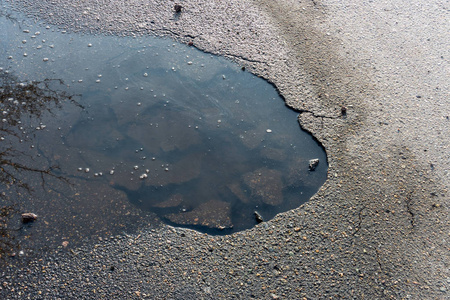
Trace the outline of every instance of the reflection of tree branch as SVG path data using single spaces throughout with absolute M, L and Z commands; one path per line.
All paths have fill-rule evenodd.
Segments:
M 16 230 L 8 228 L 8 221 L 13 215 L 18 213 L 18 211 L 13 205 L 8 206 L 0 207 L 0 258 L 3 258 L 4 255 L 10 251 L 17 247 L 14 242 L 14 237 L 11 233 Z
M 23 129 L 21 125 L 25 115 L 31 119 L 33 118 L 37 119 L 41 118 L 43 112 L 46 111 L 53 114 L 52 109 L 61 107 L 61 103 L 68 100 L 82 108 L 73 98 L 72 96 L 63 91 L 52 89 L 52 84 L 56 83 L 60 85 L 64 85 L 63 81 L 59 79 L 46 79 L 42 81 L 29 82 L 27 83 L 21 82 L 14 76 L 9 73 L 2 70 L 0 73 L 0 110 L 3 118 L 0 127 L 0 132 L 7 136 L 17 137 L 20 141 L 24 134 Z M 0 179 L 3 182 L 8 184 L 18 183 L 19 187 L 29 190 L 29 186 L 22 181 L 17 179 L 15 174 L 7 169 L 11 168 L 18 172 L 22 171 L 33 172 L 40 174 L 43 184 L 45 184 L 44 174 L 69 182 L 65 178 L 52 174 L 52 170 L 57 169 L 57 166 L 53 166 L 46 169 L 38 169 L 13 161 L 12 158 L 18 155 L 27 156 L 26 154 L 21 152 L 10 145 L 9 147 L 0 152 L 0 166 L 2 173 Z
M 18 247 L 14 241 L 14 231 L 21 230 L 8 228 L 11 218 L 20 212 L 15 208 L 21 189 L 30 194 L 34 191 L 32 187 L 32 179 L 28 174 L 35 174 L 40 177 L 41 184 L 44 189 L 49 176 L 70 185 L 69 180 L 54 173 L 60 167 L 52 166 L 49 161 L 46 168 L 36 167 L 34 162 L 35 158 L 25 150 L 16 148 L 29 138 L 29 130 L 43 129 L 29 126 L 32 122 L 41 120 L 45 112 L 54 115 L 54 109 L 60 109 L 63 103 L 70 102 L 84 110 L 84 108 L 73 99 L 74 95 L 70 95 L 56 87 L 65 85 L 61 79 L 46 79 L 42 81 L 26 82 L 21 82 L 13 75 L 6 71 L 0 70 L 0 184 L 0 221 L 0 257 Z
M 12 162 L 9 160 L 0 159 L 0 170 L 8 176 L 5 180 L 7 182 L 12 182 L 10 181 L 16 182 L 17 178 L 12 174 L 5 169 L 4 166 L 11 166 L 14 170 L 19 171 L 23 171 L 34 172 L 40 174 L 42 181 L 42 186 L 45 187 L 45 180 L 44 175 L 47 175 L 65 182 L 65 183 L 70 184 L 69 180 L 64 177 L 53 174 L 52 171 L 60 168 L 57 166 L 52 166 L 47 169 L 39 169 L 26 166 L 22 164 Z M 32 189 L 27 184 L 20 180 L 19 179 L 18 184 L 31 191 Z M 0 177 L 0 181 L 1 180 L 5 179 Z

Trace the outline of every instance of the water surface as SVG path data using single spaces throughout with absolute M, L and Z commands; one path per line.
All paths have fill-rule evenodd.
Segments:
M 295 112 L 287 108 L 273 86 L 229 61 L 165 39 L 146 37 L 132 38 L 70 34 L 51 26 L 36 24 L 17 15 L 19 21 L 2 16 L 0 20 L 0 64 L 3 83 L 16 87 L 16 95 L 2 98 L 3 128 L 13 128 L 14 134 L 2 131 L 1 149 L 13 147 L 15 152 L 8 159 L 47 173 L 17 170 L 13 174 L 19 181 L 27 184 L 28 190 L 12 182 L 4 188 L 3 206 L 14 207 L 17 212 L 32 211 L 41 216 L 35 224 L 24 226 L 15 218 L 15 226 L 22 226 L 15 238 L 30 248 L 63 243 L 76 244 L 80 239 L 97 235 L 103 236 L 142 226 L 158 225 L 160 221 L 176 226 L 187 227 L 212 234 L 226 234 L 250 228 L 256 224 L 255 209 L 267 221 L 280 212 L 297 207 L 309 199 L 325 181 L 327 165 L 324 151 L 310 135 L 300 129 Z M 20 106 L 26 93 L 40 95 L 43 105 L 33 111 L 22 105 L 27 112 L 19 115 L 20 125 L 10 120 L 11 103 L 17 100 Z M 320 163 L 314 172 L 308 171 L 308 160 L 319 157 Z M 35 86 L 32 92 L 23 90 L 24 86 Z

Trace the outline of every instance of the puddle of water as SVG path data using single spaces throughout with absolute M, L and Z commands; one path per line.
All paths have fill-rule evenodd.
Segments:
M 110 234 L 132 228 L 137 224 L 158 224 L 158 218 L 171 225 L 187 227 L 212 234 L 226 234 L 250 228 L 256 224 L 255 209 L 267 221 L 280 212 L 297 207 L 309 199 L 325 181 L 327 165 L 324 151 L 309 134 L 299 129 L 296 113 L 286 108 L 273 86 L 241 69 L 238 65 L 166 39 L 79 35 L 64 33 L 54 27 L 34 25 L 29 21 L 18 22 L 2 16 L 0 20 L 0 66 L 5 80 L 23 82 L 34 81 L 42 93 L 55 96 L 60 102 L 39 109 L 40 115 L 22 114 L 22 125 L 13 124 L 22 137 L 17 139 L 3 131 L 0 146 L 12 145 L 17 153 L 11 160 L 41 170 L 51 169 L 51 176 L 30 172 L 18 172 L 13 174 L 35 190 L 30 193 L 4 191 L 10 204 L 19 203 L 20 210 L 32 211 L 41 216 L 37 223 L 22 229 L 19 239 L 41 248 L 44 239 L 48 244 L 70 241 L 74 245 L 81 237 Z M 320 163 L 314 172 L 308 171 L 308 160 L 319 157 Z M 62 79 L 65 85 L 53 80 L 49 86 L 42 85 L 49 79 Z M 9 124 L 8 112 L 4 112 L 5 124 Z

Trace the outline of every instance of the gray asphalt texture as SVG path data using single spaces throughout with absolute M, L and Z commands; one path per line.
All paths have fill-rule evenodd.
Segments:
M 276 85 L 288 105 L 298 110 L 300 124 L 323 144 L 329 159 L 328 181 L 309 202 L 253 229 L 228 236 L 218 237 L 163 225 L 128 236 L 119 236 L 101 240 L 97 244 L 70 251 L 61 249 L 19 270 L 12 268 L 2 271 L 0 296 L 4 299 L 96 299 L 233 299 L 449 299 L 449 221 L 448 214 L 450 110 L 449 84 L 450 30 L 449 1 L 402 0 L 387 2 L 359 0 L 280 0 L 179 1 L 183 10 L 177 14 L 172 1 L 115 0 L 111 1 L 11 0 L 13 5 L 37 19 L 74 31 L 107 34 L 139 35 L 147 34 L 168 36 L 206 51 L 230 58 Z M 346 107 L 346 116 L 342 116 L 342 107 Z

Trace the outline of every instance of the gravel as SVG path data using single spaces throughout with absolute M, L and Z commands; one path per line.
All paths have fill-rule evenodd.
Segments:
M 182 1 L 182 11 L 176 14 L 173 1 L 119 1 L 11 0 L 12 5 L 35 18 L 71 31 L 98 34 L 140 35 L 144 34 L 165 35 L 203 50 L 233 59 L 250 71 L 265 78 L 277 87 L 287 104 L 299 112 L 299 122 L 326 148 L 329 166 L 328 180 L 308 203 L 260 224 L 253 229 L 227 236 L 210 236 L 193 231 L 166 226 L 90 243 L 79 249 L 59 249 L 22 267 L 8 266 L 0 272 L 0 294 L 3 299 L 107 298 L 112 299 L 154 298 L 183 299 L 255 298 L 260 299 L 409 299 L 448 299 L 449 271 L 448 220 L 448 198 L 450 157 L 449 138 L 449 7 L 445 1 L 402 0 L 391 2 L 345 0 L 302 1 L 278 0 Z

